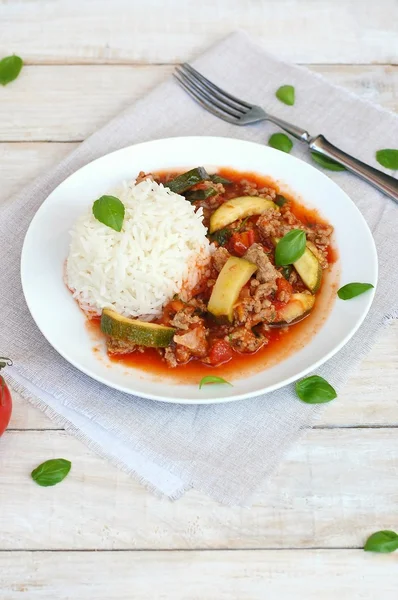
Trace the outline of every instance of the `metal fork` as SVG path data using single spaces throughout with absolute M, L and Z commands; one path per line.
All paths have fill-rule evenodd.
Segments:
M 398 203 L 398 180 L 366 164 L 333 145 L 322 135 L 313 137 L 305 130 L 288 122 L 271 115 L 260 107 L 249 103 L 236 97 L 217 86 L 188 64 L 184 64 L 176 68 L 174 76 L 182 87 L 203 107 L 216 116 L 230 123 L 237 125 L 246 125 L 267 120 L 273 123 L 297 139 L 308 144 L 309 149 L 342 164 L 345 168 L 366 181 Z

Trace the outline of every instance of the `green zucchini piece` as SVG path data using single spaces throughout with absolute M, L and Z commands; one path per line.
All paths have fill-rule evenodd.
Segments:
M 208 187 L 210 188 L 195 190 L 189 190 L 183 194 L 188 201 L 193 202 L 199 200 L 204 200 L 208 198 L 218 194 L 217 190 L 211 187 Z
M 174 328 L 127 318 L 109 309 L 103 309 L 101 317 L 101 331 L 107 335 L 117 339 L 127 340 L 142 346 L 153 347 L 168 347 L 172 340 L 175 330 Z
M 256 196 L 242 196 L 240 197 L 234 198 L 222 204 L 210 217 L 210 233 L 213 233 L 218 230 L 241 218 L 244 218 L 255 215 L 259 215 L 267 209 L 274 208 L 279 210 L 275 203 L 270 200 Z
M 314 294 L 318 291 L 321 285 L 323 273 L 321 265 L 315 253 L 317 250 L 313 243 L 307 240 L 305 250 L 302 256 L 298 260 L 293 263 L 293 265 L 303 282 L 309 291 Z M 273 244 L 276 246 L 280 238 L 273 238 Z
M 305 285 L 311 293 L 315 294 L 319 289 L 321 285 L 323 272 L 322 273 L 322 268 L 317 258 L 308 246 L 312 242 L 307 242 L 307 245 L 303 255 L 298 260 L 293 263 L 293 265 Z
M 203 167 L 198 167 L 176 177 L 164 185 L 170 189 L 173 193 L 181 194 L 197 184 L 210 179 L 209 175 Z
M 230 323 L 233 321 L 233 309 L 242 288 L 257 269 L 256 265 L 244 259 L 235 257 L 230 257 L 220 272 L 214 285 L 208 305 L 208 310 L 213 316 L 222 318 L 226 317 Z
M 300 321 L 309 315 L 313 308 L 315 303 L 315 296 L 307 293 L 293 293 L 288 303 L 278 310 L 277 313 L 276 320 L 269 326 L 274 327 L 279 327 L 291 324 L 294 324 Z
M 232 181 L 225 178 L 217 174 L 212 174 L 214 175 L 210 175 L 210 179 L 215 183 L 220 183 L 224 185 L 229 185 L 233 183 Z

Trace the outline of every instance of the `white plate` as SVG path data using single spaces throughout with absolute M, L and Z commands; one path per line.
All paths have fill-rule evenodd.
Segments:
M 373 290 L 350 301 L 336 300 L 326 321 L 305 347 L 266 370 L 246 378 L 234 380 L 234 386 L 206 386 L 199 391 L 198 386 L 157 380 L 149 374 L 110 362 L 104 350 L 99 354 L 93 352 L 93 343 L 85 326 L 85 319 L 63 282 L 62 275 L 69 244 L 69 232 L 75 220 L 88 205 L 123 180 L 134 178 L 141 169 L 147 172 L 171 168 L 182 168 L 200 165 L 209 166 L 222 166 L 264 174 L 284 184 L 302 199 L 306 206 L 317 208 L 322 216 L 335 227 L 334 239 L 340 258 L 340 284 L 356 281 L 377 284 L 377 254 L 372 236 L 363 217 L 348 196 L 330 179 L 319 170 L 287 154 L 262 145 L 234 139 L 210 137 L 184 137 L 159 140 L 136 145 L 107 155 L 87 165 L 69 177 L 52 192 L 35 215 L 27 233 L 22 251 L 21 268 L 22 285 L 29 309 L 41 332 L 58 352 L 73 365 L 91 377 L 111 387 L 147 398 L 177 403 L 220 402 L 236 400 L 275 390 L 305 375 L 334 355 L 351 338 L 366 316 L 374 296 Z

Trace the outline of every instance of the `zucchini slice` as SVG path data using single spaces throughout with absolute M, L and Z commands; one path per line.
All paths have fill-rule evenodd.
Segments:
M 233 183 L 232 181 L 228 179 L 223 177 L 216 173 L 217 174 L 214 174 L 210 175 L 210 179 L 215 183 L 220 183 L 224 185 L 229 185 Z
M 306 248 L 302 256 L 298 260 L 293 263 L 294 267 L 305 285 L 312 294 L 315 294 L 321 286 L 323 271 L 318 259 L 315 254 L 316 248 L 312 242 L 308 241 L 306 243 Z M 280 238 L 273 238 L 273 242 L 275 247 Z
M 203 167 L 198 167 L 191 170 L 176 177 L 164 185 L 167 187 L 174 193 L 181 194 L 186 191 L 190 188 L 197 184 L 210 179 L 209 175 Z
M 315 304 L 315 296 L 305 293 L 293 293 L 288 303 L 277 311 L 276 321 L 269 325 L 272 327 L 278 327 L 290 324 L 294 324 L 300 321 L 310 314 Z
M 211 215 L 210 222 L 210 234 L 226 226 L 240 218 L 244 218 L 255 215 L 259 215 L 267 209 L 272 208 L 279 209 L 275 203 L 270 200 L 256 196 L 241 196 L 227 201 L 223 204 Z
M 208 187 L 207 189 L 191 190 L 185 191 L 184 195 L 187 201 L 193 202 L 199 200 L 204 200 L 208 198 L 218 194 L 217 190 L 216 189 L 212 187 Z
M 257 269 L 256 265 L 244 259 L 235 257 L 230 257 L 220 272 L 213 288 L 211 296 L 208 305 L 208 311 L 216 317 L 227 318 L 229 322 L 233 322 L 233 309 L 239 295 L 240 291 Z
M 317 258 L 308 246 L 311 242 L 307 242 L 307 246 L 303 254 L 293 265 L 305 285 L 313 295 L 319 290 L 322 280 L 322 268 Z
M 172 341 L 175 330 L 174 328 L 127 318 L 109 309 L 103 309 L 101 317 L 101 331 L 107 335 L 118 339 L 127 340 L 142 346 L 153 347 L 167 347 Z

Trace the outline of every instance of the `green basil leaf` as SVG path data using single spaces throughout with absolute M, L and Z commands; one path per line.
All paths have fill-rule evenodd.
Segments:
M 92 210 L 95 218 L 102 223 L 118 232 L 121 231 L 125 214 L 125 208 L 122 202 L 114 196 L 104 195 L 94 202 Z
M 68 474 L 71 468 L 71 462 L 61 458 L 59 459 L 52 459 L 40 464 L 37 468 L 32 471 L 31 476 L 38 485 L 45 487 L 54 486 L 63 480 Z
M 398 149 L 383 149 L 376 152 L 376 158 L 379 163 L 384 167 L 388 169 L 397 170 L 398 168 Z
M 199 384 L 199 389 L 201 389 L 204 385 L 211 384 L 225 384 L 231 386 L 232 386 L 232 384 L 224 379 L 220 377 L 209 375 L 211 376 L 206 376 L 202 378 Z
M 3 58 L 0 62 L 0 84 L 4 86 L 11 82 L 17 78 L 22 68 L 23 64 L 22 60 L 19 56 L 14 55 Z
M 335 171 L 342 171 L 346 170 L 344 166 L 337 162 L 323 155 L 316 152 L 311 152 L 311 155 L 314 161 L 324 168 L 328 170 Z
M 362 294 L 368 290 L 374 288 L 373 284 L 365 283 L 360 283 L 354 282 L 345 285 L 339 289 L 337 293 L 339 298 L 343 300 L 348 300 Z
M 315 375 L 306 378 L 296 383 L 296 392 L 299 398 L 304 402 L 310 404 L 326 403 L 336 398 L 337 394 L 333 387 L 322 377 Z
M 220 183 L 224 185 L 228 185 L 232 184 L 232 181 L 225 178 L 217 174 L 212 174 L 214 175 L 210 175 L 210 179 L 215 183 Z
M 291 85 L 284 85 L 280 87 L 279 87 L 277 91 L 276 92 L 276 96 L 279 100 L 287 105 L 291 106 L 294 105 L 295 101 L 295 88 Z
M 303 255 L 306 247 L 306 236 L 304 231 L 299 229 L 294 229 L 289 232 L 277 243 L 275 251 L 275 264 L 278 266 L 285 266 L 293 263 Z
M 286 198 L 282 195 L 278 194 L 279 195 L 276 195 L 274 202 L 280 207 L 281 207 L 288 202 L 288 199 Z
M 293 142 L 291 140 L 286 134 L 280 133 L 276 133 L 271 135 L 268 141 L 268 145 L 283 152 L 290 153 L 293 146 Z
M 364 547 L 364 551 L 368 551 L 382 553 L 389 553 L 393 552 L 398 549 L 398 534 L 393 531 L 387 530 L 382 530 L 384 531 L 379 531 L 371 535 L 367 540 Z
M 232 235 L 232 230 L 231 230 L 227 228 L 223 228 L 210 235 L 212 241 L 217 241 L 220 246 L 224 246 L 229 240 Z

